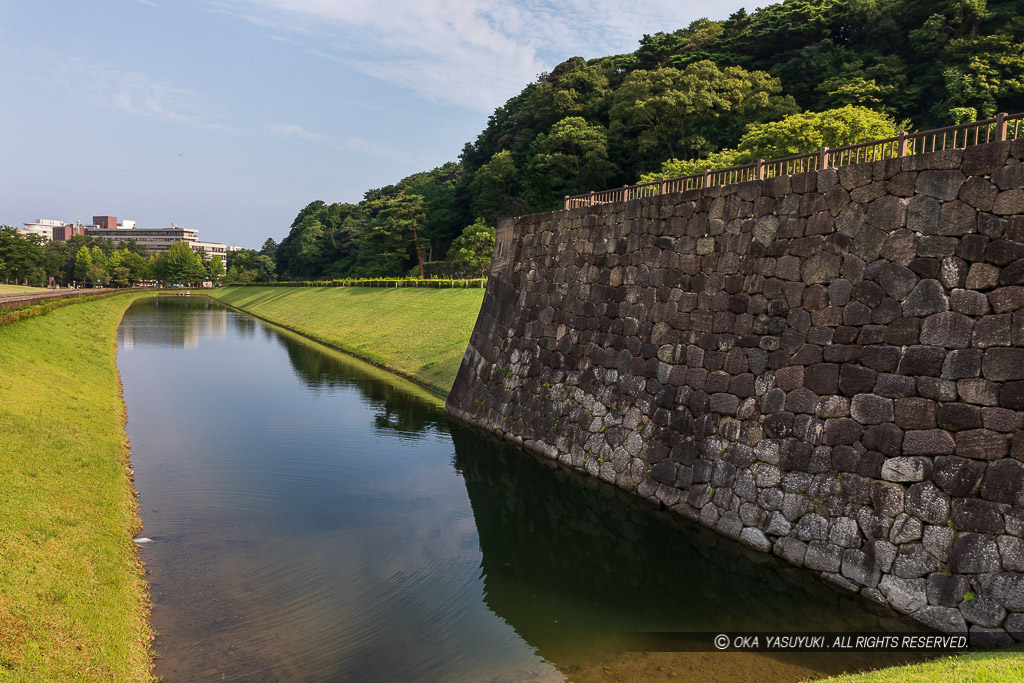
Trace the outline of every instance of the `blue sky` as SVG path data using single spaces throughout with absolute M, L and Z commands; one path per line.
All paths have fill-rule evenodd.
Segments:
M 691 0 L 513 0 L 89 0 L 0 0 L 0 131 L 0 224 L 16 225 L 39 218 L 89 221 L 93 215 L 116 215 L 149 226 L 176 224 L 198 229 L 201 239 L 257 248 L 267 236 L 281 240 L 298 210 L 313 200 L 358 202 L 365 191 L 457 159 L 463 145 L 483 130 L 489 114 L 540 74 L 571 56 L 593 57 L 634 51 L 642 34 L 675 30 L 704 15 L 720 20 L 744 4 L 731 1 L 711 5 Z

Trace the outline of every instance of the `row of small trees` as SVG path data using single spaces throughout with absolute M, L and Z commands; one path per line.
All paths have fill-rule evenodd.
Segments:
M 40 235 L 23 235 L 10 226 L 0 226 L 0 281 L 36 286 L 46 286 L 52 277 L 55 283 L 64 286 L 75 284 L 89 286 L 104 285 L 124 287 L 155 280 L 167 283 L 196 285 L 207 280 L 217 283 L 225 274 L 221 256 L 215 255 L 207 262 L 202 253 L 196 253 L 184 242 L 175 243 L 167 253 L 153 255 L 133 241 L 116 244 L 108 240 L 77 235 L 66 242 L 48 242 Z

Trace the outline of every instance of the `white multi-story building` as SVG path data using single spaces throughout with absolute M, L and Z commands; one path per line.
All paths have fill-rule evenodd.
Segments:
M 53 240 L 53 234 L 54 228 L 62 228 L 66 223 L 60 220 L 46 219 L 38 219 L 34 222 L 28 222 L 24 223 L 24 232 L 31 234 L 35 234 L 43 236 L 48 241 Z

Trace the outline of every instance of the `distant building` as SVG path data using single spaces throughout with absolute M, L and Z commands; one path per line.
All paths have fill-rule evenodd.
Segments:
M 175 242 L 185 242 L 195 251 L 204 250 L 207 259 L 219 254 L 225 261 L 228 252 L 238 250 L 238 248 L 219 243 L 203 242 L 198 240 L 196 229 L 179 227 L 173 223 L 170 228 L 138 228 L 134 221 L 125 220 L 118 224 L 115 216 L 93 216 L 94 225 L 85 227 L 85 235 L 113 240 L 115 243 L 133 240 L 153 253 L 162 253 L 168 251 Z
M 65 224 L 60 227 L 54 227 L 52 241 L 67 241 L 75 236 L 85 236 L 85 231 L 87 226 L 82 225 L 79 221 L 74 224 Z
M 51 241 L 66 241 L 75 236 L 89 236 L 109 239 L 117 243 L 133 240 L 153 253 L 162 253 L 168 251 L 175 242 L 186 242 L 194 252 L 204 251 L 207 259 L 218 254 L 226 264 L 227 253 L 241 248 L 220 243 L 204 242 L 198 240 L 198 230 L 180 227 L 172 223 L 170 228 L 137 228 L 135 220 L 123 220 L 118 223 L 117 216 L 92 216 L 92 225 L 84 225 L 79 221 L 71 223 L 65 221 L 49 219 L 38 219 L 34 222 L 24 223 L 24 228 L 17 231 L 22 234 L 38 234 Z
M 43 236 L 47 241 L 54 240 L 54 228 L 61 228 L 65 225 L 64 221 L 49 219 L 38 219 L 34 222 L 28 222 L 24 223 L 24 229 L 19 231 L 25 234 L 35 234 Z
M 104 229 L 118 229 L 117 219 L 115 216 L 93 216 L 93 226 Z M 131 226 L 135 226 L 133 222 Z

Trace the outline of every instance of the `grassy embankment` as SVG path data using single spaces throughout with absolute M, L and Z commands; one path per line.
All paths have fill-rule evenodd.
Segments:
M 460 289 L 327 287 L 225 287 L 207 293 L 218 300 L 318 341 L 350 353 L 413 380 L 444 396 L 450 391 L 473 329 L 484 294 L 483 289 Z
M 31 293 L 47 291 L 46 288 L 32 287 L 17 285 L 4 284 L 0 283 L 0 295 L 7 294 L 12 294 Z
M 127 294 L 64 307 L 0 327 L 0 680 L 150 680 L 148 592 L 132 539 L 139 526 L 133 488 L 127 471 L 129 450 L 124 430 L 125 412 L 115 360 L 116 329 L 125 308 L 139 294 Z
M 819 680 L 815 683 L 934 683 L 940 681 L 944 683 L 1017 683 L 1024 680 L 1024 645 L 1018 645 L 1006 651 L 969 653 L 962 655 L 942 658 L 920 664 L 888 668 L 862 674 L 852 674 Z

